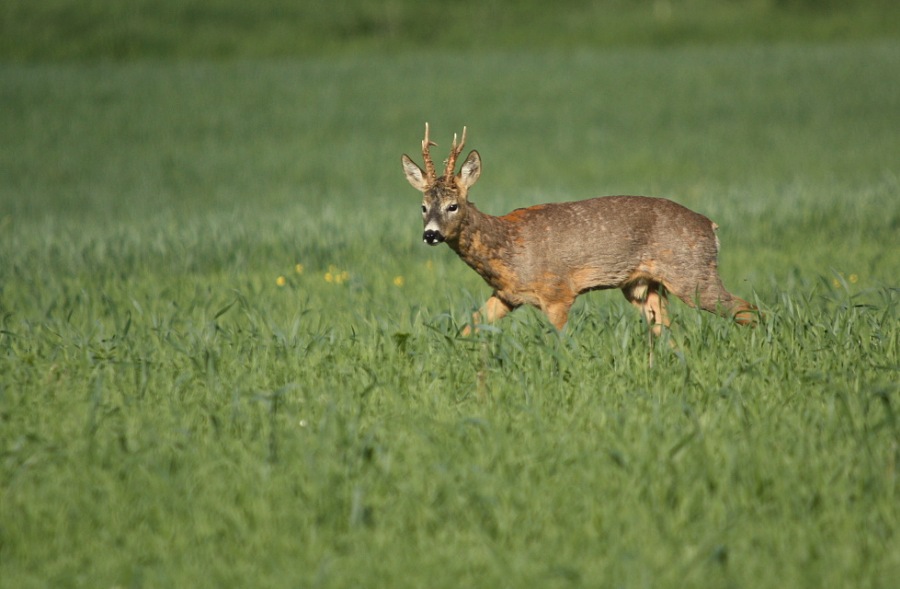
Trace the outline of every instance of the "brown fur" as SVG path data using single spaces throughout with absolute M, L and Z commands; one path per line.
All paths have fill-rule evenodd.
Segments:
M 406 155 L 401 159 L 409 182 L 423 193 L 423 220 L 432 233 L 433 246 L 443 240 L 492 287 L 493 293 L 474 320 L 493 322 L 525 303 L 541 309 L 557 329 L 565 327 L 570 308 L 578 295 L 593 290 L 617 288 L 641 311 L 657 336 L 668 321 L 666 292 L 673 294 L 690 306 L 731 317 L 741 324 L 754 323 L 757 317 L 756 307 L 726 291 L 717 271 L 718 240 L 715 233 L 717 227 L 711 220 L 670 200 L 639 196 L 609 196 L 573 202 L 543 204 L 515 210 L 499 218 L 483 213 L 468 199 L 468 191 L 481 173 L 481 158 L 472 150 L 455 176 L 450 165 L 440 179 L 420 168 Z M 454 139 L 451 158 L 454 163 L 462 148 L 466 131 L 458 147 Z M 422 154 L 427 154 L 427 128 Z

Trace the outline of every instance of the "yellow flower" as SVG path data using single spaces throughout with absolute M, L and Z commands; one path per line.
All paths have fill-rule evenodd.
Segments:
M 855 273 L 850 275 L 846 277 L 846 281 L 843 273 L 839 273 L 838 277 L 833 278 L 832 283 L 835 288 L 839 287 L 843 284 L 844 286 L 848 282 L 851 284 L 856 284 L 859 280 L 859 276 Z
M 397 287 L 401 287 L 405 284 L 405 280 L 403 276 L 397 275 L 399 276 L 395 276 L 393 280 L 393 284 Z
M 284 287 L 286 284 L 286 278 L 283 276 L 278 276 L 276 280 L 276 284 L 280 287 Z
M 295 266 L 295 270 L 297 274 L 302 274 L 304 271 L 304 265 L 299 263 L 298 262 Z
M 349 280 L 350 274 L 347 270 L 339 270 L 335 265 L 330 265 L 327 272 L 325 273 L 324 278 L 326 282 L 331 283 L 341 284 Z

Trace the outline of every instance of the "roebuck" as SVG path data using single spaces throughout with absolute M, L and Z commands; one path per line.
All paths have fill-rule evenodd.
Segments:
M 663 325 L 668 326 L 666 292 L 673 294 L 690 306 L 732 317 L 742 325 L 756 322 L 757 308 L 725 290 L 717 271 L 718 240 L 716 233 L 717 225 L 705 217 L 667 199 L 638 196 L 608 196 L 573 202 L 543 204 L 515 210 L 499 218 L 483 213 L 468 198 L 468 192 L 480 176 L 482 166 L 479 152 L 471 150 L 457 174 L 453 173 L 467 136 L 465 127 L 458 143 L 455 134 L 443 175 L 438 178 L 430 153 L 429 127 L 426 122 L 422 150 L 424 171 L 406 155 L 402 156 L 403 169 L 410 184 L 423 193 L 424 242 L 433 246 L 445 242 L 493 288 L 493 294 L 474 317 L 475 324 L 496 321 L 524 303 L 538 307 L 558 330 L 563 329 L 576 296 L 592 290 L 620 288 L 628 300 L 640 309 L 654 334 L 659 335 Z

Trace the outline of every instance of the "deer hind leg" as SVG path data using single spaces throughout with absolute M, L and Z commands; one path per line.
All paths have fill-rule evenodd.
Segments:
M 669 327 L 670 323 L 666 309 L 667 297 L 663 286 L 658 282 L 642 279 L 627 285 L 622 289 L 626 299 L 640 310 L 654 335 L 659 336 L 663 326 Z
M 733 301 L 730 310 L 731 317 L 737 324 L 751 326 L 755 325 L 759 322 L 761 315 L 757 307 L 738 297 L 733 297 Z

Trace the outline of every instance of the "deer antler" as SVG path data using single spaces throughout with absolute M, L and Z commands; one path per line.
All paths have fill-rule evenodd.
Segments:
M 455 133 L 451 147 L 451 151 L 446 163 L 444 176 L 448 178 L 452 176 L 454 172 L 456 161 L 464 146 L 466 137 L 466 127 L 464 126 L 460 142 L 457 145 L 457 137 Z
M 435 167 L 430 155 L 429 150 L 431 146 L 436 146 L 437 144 L 429 140 L 429 126 L 427 122 L 425 124 L 425 134 L 422 143 L 422 152 L 426 170 L 426 180 L 428 184 L 433 184 L 436 179 Z

